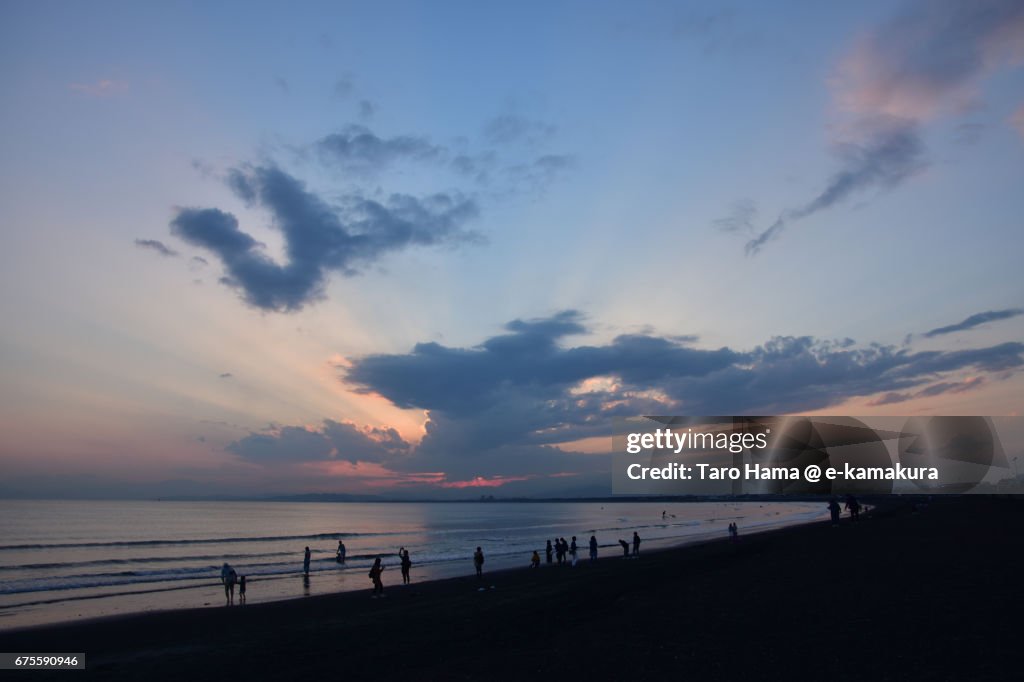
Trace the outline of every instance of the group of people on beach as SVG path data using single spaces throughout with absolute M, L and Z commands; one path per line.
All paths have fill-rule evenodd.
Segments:
M 562 537 L 547 541 L 545 551 L 546 563 L 552 564 L 577 566 L 578 548 L 576 535 L 568 542 Z M 226 561 L 221 568 L 221 580 L 224 586 L 227 605 L 233 604 L 236 583 L 239 587 L 240 603 L 245 603 L 246 593 L 246 576 L 239 577 L 234 569 Z M 384 570 L 383 558 L 378 554 L 367 574 L 373 585 L 373 597 L 383 596 L 384 592 L 382 577 Z M 408 548 L 402 547 L 398 550 L 399 563 L 403 585 L 411 584 L 410 571 L 412 564 Z M 472 556 L 476 577 L 482 579 L 485 560 L 483 549 L 478 546 Z M 304 548 L 302 571 L 303 578 L 308 581 L 311 562 L 311 550 L 308 546 Z M 599 545 L 595 535 L 591 535 L 588 545 L 590 562 L 597 561 Z M 337 564 L 346 564 L 347 550 L 343 541 L 339 539 L 335 557 Z M 639 557 L 641 537 L 634 531 L 632 541 L 632 557 Z M 535 550 L 531 556 L 530 567 L 539 569 L 541 562 L 539 551 Z M 630 545 L 626 540 L 620 539 L 624 557 L 630 557 Z
M 849 513 L 851 520 L 855 522 L 859 521 L 859 516 L 861 509 L 861 504 L 852 493 L 846 497 L 845 510 Z M 838 498 L 832 497 L 829 503 L 828 507 L 830 514 L 832 525 L 835 526 L 839 524 L 841 513 L 844 508 L 840 506 Z
M 632 542 L 632 557 L 638 558 L 640 554 L 640 549 L 641 539 L 637 532 L 634 530 Z M 623 558 L 630 558 L 630 543 L 623 539 L 619 539 L 618 544 L 623 548 Z
M 233 604 L 234 600 L 235 585 L 238 584 L 239 590 L 239 603 L 244 604 L 246 600 L 246 575 L 238 576 L 236 571 L 226 561 L 221 568 L 221 580 L 224 586 L 227 606 Z

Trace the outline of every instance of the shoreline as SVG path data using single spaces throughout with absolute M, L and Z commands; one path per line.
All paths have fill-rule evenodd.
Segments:
M 212 573 L 200 582 L 198 577 L 179 581 L 141 583 L 136 586 L 113 587 L 81 595 L 80 590 L 39 592 L 37 598 L 13 602 L 0 607 L 0 633 L 16 631 L 28 627 L 67 624 L 111 617 L 121 617 L 187 609 L 216 609 L 223 606 L 222 586 Z M 289 573 L 249 574 L 249 605 L 296 599 L 300 600 L 364 590 L 369 563 L 362 567 L 358 560 L 344 567 L 336 566 L 332 560 L 327 568 L 321 567 L 311 572 L 309 581 L 303 581 L 298 565 Z M 699 521 L 677 521 L 674 514 L 668 519 L 639 521 L 645 550 L 652 551 L 695 544 L 724 537 L 726 529 L 714 526 L 734 513 L 727 503 L 713 505 Z M 768 504 L 741 512 L 748 516 L 742 532 L 750 535 L 789 526 L 812 523 L 824 517 L 823 505 L 802 503 L 795 509 L 786 499 L 787 511 L 768 511 Z M 414 554 L 413 578 L 418 583 L 461 577 L 472 573 L 471 554 L 463 557 L 417 561 Z M 543 539 L 536 539 L 539 544 L 527 550 L 503 551 L 501 547 L 485 548 L 492 571 L 524 568 L 534 547 L 543 555 Z M 610 542 L 615 533 L 602 535 L 601 557 L 618 556 L 621 552 L 618 544 Z M 398 581 L 398 566 L 393 556 L 382 554 L 385 559 L 385 580 Z M 678 535 L 646 535 L 644 526 L 662 533 L 668 528 L 681 528 Z M 584 546 L 581 550 L 581 563 L 585 560 L 587 551 Z
M 518 678 L 543 673 L 608 675 L 694 673 L 717 677 L 764 676 L 780 664 L 789 677 L 861 679 L 866 670 L 879 680 L 970 673 L 973 679 L 999 678 L 1017 652 L 1015 616 L 995 595 L 1021 592 L 1017 573 L 1024 565 L 1018 534 L 1024 530 L 1024 499 L 938 499 L 920 513 L 911 513 L 907 502 L 880 505 L 857 524 L 847 518 L 835 529 L 825 520 L 742 536 L 734 543 L 724 538 L 642 553 L 637 561 L 612 557 L 575 567 L 518 568 L 489 572 L 480 583 L 471 575 L 409 585 L 385 584 L 385 599 L 371 599 L 369 579 L 365 590 L 223 608 L 198 608 L 120 616 L 0 632 L 0 651 L 85 651 L 88 668 L 110 679 L 192 677 L 203 679 L 228 675 L 292 676 L 330 672 L 389 680 L 414 675 L 428 679 Z

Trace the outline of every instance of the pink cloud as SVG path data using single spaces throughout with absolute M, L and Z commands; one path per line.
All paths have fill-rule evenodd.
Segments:
M 1022 138 L 1024 138 L 1024 103 L 1010 116 L 1010 124 L 1015 128 Z
M 479 476 L 469 480 L 459 481 L 449 481 L 439 482 L 438 485 L 443 488 L 452 488 L 456 489 L 471 488 L 494 488 L 499 487 L 511 482 L 530 480 L 535 476 L 496 476 L 488 478 Z

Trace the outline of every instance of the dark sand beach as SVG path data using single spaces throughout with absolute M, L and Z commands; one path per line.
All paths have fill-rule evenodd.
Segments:
M 387 599 L 371 600 L 369 578 L 366 591 L 239 607 L 162 612 L 1 633 L 0 652 L 87 652 L 87 675 L 111 679 L 538 679 L 615 679 L 638 678 L 830 680 L 1017 679 L 1022 666 L 1019 606 L 1022 602 L 1024 500 L 977 498 L 937 499 L 916 514 L 905 499 L 885 502 L 855 525 L 845 515 L 839 528 L 821 523 L 751 535 L 731 544 L 728 539 L 646 554 L 637 560 L 621 560 L 608 549 L 596 566 L 582 560 L 576 569 L 549 566 L 487 574 L 479 583 L 468 560 L 465 578 L 403 586 L 397 569 L 384 573 Z M 25 677 L 76 676 L 83 673 L 37 671 Z

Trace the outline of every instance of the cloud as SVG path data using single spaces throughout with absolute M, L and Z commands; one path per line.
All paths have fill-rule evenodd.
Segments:
M 358 112 L 361 119 L 365 121 L 371 119 L 377 111 L 377 106 L 371 101 L 363 98 L 358 105 Z
M 942 382 L 934 384 L 914 393 L 889 392 L 878 398 L 868 402 L 867 406 L 880 406 L 900 403 L 919 398 L 931 397 L 951 393 L 961 393 L 975 389 L 986 383 L 986 379 L 982 377 L 974 377 L 958 382 Z
M 130 88 L 128 82 L 119 80 L 106 79 L 102 79 L 97 81 L 89 83 L 73 83 L 68 86 L 70 90 L 83 94 L 95 97 L 105 97 L 112 96 L 126 91 Z
M 629 333 L 600 344 L 583 343 L 591 328 L 579 311 L 567 310 L 547 317 L 511 320 L 500 332 L 471 347 L 450 347 L 435 343 L 419 343 L 407 353 L 369 355 L 347 359 L 341 380 L 357 392 L 381 396 L 398 407 L 426 411 L 423 439 L 412 443 L 393 430 L 326 420 L 318 426 L 276 427 L 237 439 L 227 450 L 261 466 L 307 465 L 336 480 L 373 475 L 376 485 L 430 490 L 499 487 L 506 492 L 561 494 L 569 483 L 580 490 L 601 491 L 609 479 L 607 458 L 573 451 L 575 441 L 612 435 L 617 418 L 645 414 L 795 414 L 837 406 L 852 398 L 874 398 L 870 405 L 884 405 L 969 391 L 1024 366 L 1024 344 L 1013 342 L 968 350 L 919 352 L 872 343 L 864 345 L 848 339 L 831 341 L 805 337 L 776 337 L 750 349 L 692 348 L 693 339 Z
M 288 80 L 286 78 L 278 76 L 274 80 L 275 85 L 283 92 L 286 94 L 289 93 L 290 89 Z
M 909 5 L 903 13 L 859 38 L 840 63 L 834 81 L 839 107 L 860 115 L 883 115 L 914 120 L 927 120 L 945 112 L 961 109 L 977 96 L 979 81 L 1002 66 L 1019 63 L 1024 57 L 1024 6 L 1017 0 L 920 0 Z
M 874 130 L 861 142 L 842 144 L 839 149 L 842 161 L 841 169 L 831 178 L 823 191 L 804 206 L 787 210 L 767 229 L 748 241 L 745 248 L 748 255 L 756 255 L 765 244 L 779 237 L 788 224 L 811 216 L 851 197 L 856 194 L 871 190 L 894 188 L 925 167 L 923 146 L 914 123 L 900 120 L 878 120 L 873 125 Z
M 757 205 L 752 199 L 744 198 L 734 202 L 728 215 L 713 221 L 715 227 L 725 232 L 742 233 L 751 233 L 755 230 L 753 223 L 757 213 Z
M 927 166 L 920 131 L 924 124 L 943 114 L 963 112 L 977 98 L 980 81 L 1002 67 L 1024 61 L 1024 5 L 1017 0 L 989 0 L 966 2 L 959 0 L 924 0 L 911 4 L 905 12 L 860 37 L 840 61 L 832 80 L 833 98 L 838 112 L 850 120 L 834 128 L 843 136 L 834 143 L 841 155 L 840 167 L 819 195 L 801 207 L 787 209 L 768 227 L 747 242 L 745 249 L 748 255 L 755 255 L 769 242 L 779 237 L 788 226 L 866 191 L 893 189 Z
M 252 433 L 228 445 L 227 450 L 247 460 L 256 462 L 315 461 L 345 461 L 351 463 L 389 461 L 408 453 L 411 447 L 393 428 L 359 427 L 349 422 L 341 422 L 327 419 L 317 428 L 287 426 L 273 429 L 264 433 Z
M 344 197 L 342 206 L 328 205 L 322 198 L 308 190 L 301 181 L 273 166 L 254 166 L 229 172 L 228 184 L 242 200 L 269 210 L 273 217 L 273 225 L 283 233 L 288 262 L 282 265 L 268 258 L 261 243 L 240 229 L 236 216 L 215 208 L 181 208 L 171 223 L 172 232 L 185 241 L 217 255 L 227 272 L 221 283 L 239 289 L 245 301 L 256 308 L 273 311 L 294 311 L 321 297 L 330 272 L 351 276 L 388 253 L 410 247 L 479 241 L 479 236 L 462 228 L 478 214 L 476 203 L 459 195 L 441 193 L 419 198 L 395 193 L 382 202 L 356 194 Z
M 929 338 L 971 329 L 990 322 L 998 321 L 1012 318 L 1024 314 L 1024 310 L 1020 309 L 1006 309 L 995 311 L 986 311 L 969 316 L 959 323 L 942 327 L 936 328 L 924 333 L 923 336 Z
M 165 257 L 176 257 L 180 254 L 178 252 L 168 247 L 163 243 L 161 241 L 152 239 L 138 239 L 138 238 L 133 241 L 137 247 L 152 250 Z
M 446 148 L 433 144 L 423 137 L 407 135 L 384 138 L 378 136 L 364 126 L 350 125 L 341 132 L 325 136 L 316 145 L 324 159 L 337 164 L 349 171 L 361 173 L 371 173 L 378 172 L 400 161 L 408 160 L 420 162 L 438 160 L 446 154 Z
M 334 85 L 333 92 L 334 96 L 340 99 L 344 99 L 351 95 L 354 90 L 354 83 L 351 76 L 344 76 L 336 81 Z
M 229 379 L 233 377 L 233 374 L 229 372 L 219 373 L 218 377 L 222 379 Z
M 1024 365 L 1024 344 L 1013 342 L 978 349 L 918 352 L 879 344 L 859 345 L 848 339 L 833 342 L 806 337 L 776 337 L 752 349 L 700 349 L 655 335 L 622 335 L 603 345 L 565 345 L 566 338 L 588 332 L 581 315 L 570 310 L 548 318 L 510 322 L 503 332 L 472 348 L 453 348 L 434 343 L 419 343 L 407 354 L 370 355 L 351 359 L 343 380 L 357 391 L 381 395 L 398 407 L 422 409 L 428 412 L 427 434 L 416 453 L 430 456 L 430 469 L 459 462 L 464 474 L 472 472 L 465 459 L 504 449 L 543 462 L 542 448 L 578 439 L 608 434 L 612 417 L 641 414 L 788 414 L 834 407 L 850 399 L 888 392 L 919 391 L 939 378 L 970 370 L 977 375 L 1018 369 Z M 516 474 L 507 467 L 485 473 Z
M 528 119 L 521 116 L 510 114 L 506 114 L 495 117 L 486 123 L 483 130 L 484 140 L 493 145 L 503 145 L 515 143 L 537 144 L 555 134 L 557 128 L 550 124 L 540 121 Z
M 1010 125 L 1015 128 L 1018 133 L 1024 138 L 1024 105 L 1021 105 L 1010 117 Z

